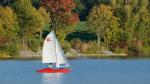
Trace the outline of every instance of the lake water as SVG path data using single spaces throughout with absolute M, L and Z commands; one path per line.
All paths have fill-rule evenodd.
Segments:
M 150 84 L 150 60 L 148 59 L 123 59 L 77 59 L 75 60 L 70 60 L 70 62 L 72 66 L 73 71 L 71 73 L 65 74 L 61 74 L 57 73 L 53 74 L 44 74 L 38 73 L 35 71 L 42 68 L 41 60 L 31 60 L 25 61 L 19 60 L 21 61 L 15 60 L 10 60 L 0 61 L 0 84 Z

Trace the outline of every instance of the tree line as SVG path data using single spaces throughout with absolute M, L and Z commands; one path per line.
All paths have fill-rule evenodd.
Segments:
M 29 49 L 33 51 L 37 51 L 41 49 L 44 37 L 52 30 L 54 30 L 61 44 L 65 51 L 67 51 L 79 45 L 82 47 L 82 43 L 91 47 L 86 47 L 86 52 L 81 53 L 98 53 L 102 50 L 110 50 L 117 53 L 127 53 L 137 55 L 149 55 L 150 53 L 150 14 L 150 0 L 1 0 L 0 3 L 0 52 L 4 55 L 14 55 L 18 54 L 18 51 L 24 49 Z M 83 42 L 79 39 L 73 39 L 71 42 L 66 40 L 67 35 L 72 32 L 76 32 L 75 28 L 82 22 L 84 22 L 86 26 L 86 32 L 92 32 L 97 36 L 97 40 Z M 83 49 L 77 48 L 81 50 Z

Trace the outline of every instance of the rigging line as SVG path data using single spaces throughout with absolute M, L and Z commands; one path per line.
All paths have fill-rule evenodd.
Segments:
M 58 62 L 57 58 L 56 47 L 56 38 L 54 30 L 53 29 L 54 41 L 55 48 L 56 60 L 56 65 L 54 66 L 57 66 L 57 60 Z

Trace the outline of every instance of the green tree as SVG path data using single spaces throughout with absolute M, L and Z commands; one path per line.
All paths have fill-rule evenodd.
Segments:
M 111 0 L 80 0 L 80 3 L 82 3 L 84 8 L 80 13 L 79 15 L 80 17 L 81 22 L 82 21 L 86 21 L 86 17 L 89 15 L 90 11 L 93 7 L 94 5 L 107 4 L 109 4 L 107 3 Z
M 42 0 L 31 0 L 32 3 L 34 7 L 38 9 L 39 7 L 40 9 L 40 1 Z
M 0 18 L 0 28 L 1 30 L 0 31 L 2 31 L 2 22 Z
M 111 7 L 107 5 L 102 5 L 98 6 L 94 6 L 88 18 L 87 24 L 90 26 L 91 30 L 92 31 L 93 31 L 97 34 L 98 42 L 97 41 L 98 45 L 98 48 L 99 50 L 101 38 L 104 38 L 104 42 L 105 42 L 107 46 L 112 42 L 116 41 L 117 40 L 117 36 L 119 29 L 119 27 L 118 18 L 114 16 L 113 11 Z
M 47 13 L 45 8 L 44 7 L 40 7 L 38 10 L 38 11 L 42 17 L 43 19 L 43 23 L 42 28 L 44 29 L 40 30 L 40 38 L 42 38 L 43 31 L 41 30 L 49 31 L 50 29 L 51 23 L 51 19 L 48 13 Z
M 85 7 L 81 1 L 82 0 L 74 0 L 74 1 L 76 4 L 77 5 L 75 9 L 74 10 L 78 13 L 80 14 L 84 9 L 85 11 Z
M 20 32 L 19 30 L 20 37 L 22 40 L 23 47 L 25 47 L 25 44 L 27 44 L 28 40 L 30 45 L 32 44 L 32 39 L 37 38 L 38 38 L 37 33 L 43 31 L 44 27 L 48 24 L 46 23 L 49 23 L 49 20 L 46 20 L 48 16 L 45 11 L 44 9 L 40 8 L 39 10 L 35 9 L 32 5 L 31 0 L 16 0 L 12 5 L 13 10 L 15 11 L 18 17 L 19 22 Z
M 18 31 L 18 22 L 16 16 L 16 15 L 10 7 L 0 7 L 0 37 L 4 37 L 10 40 L 13 39 L 15 39 Z
M 14 2 L 16 0 L 0 0 L 0 5 L 5 6 L 7 6 Z
M 5 56 L 10 55 L 16 55 L 17 53 L 17 45 L 13 44 L 16 42 L 18 35 L 17 37 L 19 29 L 18 24 L 17 18 L 16 15 L 10 7 L 4 6 L 6 7 L 0 7 L 0 54 L 3 53 L 1 54 Z M 12 46 L 14 47 L 11 47 Z
M 138 4 L 138 0 L 111 0 L 111 5 L 114 7 L 115 11 L 115 15 L 119 18 L 119 22 L 121 27 L 120 36 L 120 40 L 119 38 L 120 43 L 123 43 L 125 49 L 127 49 L 128 45 L 129 44 L 131 43 L 133 38 L 135 27 L 137 17 L 138 16 L 134 15 L 135 10 L 136 12 L 135 8 L 136 8 Z
M 148 31 L 146 30 L 149 30 L 149 17 L 150 15 L 148 11 L 149 5 L 149 4 L 148 0 L 111 0 L 111 4 L 115 9 L 115 15 L 120 19 L 120 23 L 119 21 L 122 31 L 120 32 L 120 36 L 121 36 L 119 41 L 124 43 L 126 50 L 128 47 L 135 46 L 134 48 L 138 48 L 136 49 L 139 53 L 141 50 L 140 50 L 144 43 L 143 43 L 146 39 L 147 41 Z
M 136 15 L 138 18 L 136 20 L 136 24 L 134 34 L 135 41 L 136 41 L 139 54 L 140 55 L 142 50 L 141 49 L 143 45 L 143 41 L 144 43 L 147 38 L 147 36 L 149 28 L 149 20 L 150 18 L 149 17 L 150 15 L 149 15 L 147 7 L 148 7 L 148 0 L 140 0 L 137 7 L 138 7 L 136 10 Z

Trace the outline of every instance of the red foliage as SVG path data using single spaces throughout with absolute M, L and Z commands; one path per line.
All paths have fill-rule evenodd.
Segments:
M 67 24 L 71 24 L 71 25 L 76 23 L 79 19 L 78 20 L 78 15 L 72 12 L 72 11 L 76 6 L 76 4 L 72 1 L 74 0 L 42 0 L 41 2 L 44 7 L 45 7 L 52 17 L 51 16 L 52 19 L 56 17 L 62 18 L 61 19 L 62 21 L 60 22 Z
M 75 24 L 79 19 L 78 20 L 78 15 L 76 14 L 72 14 L 74 15 L 70 16 L 69 21 L 68 19 L 69 24 Z

